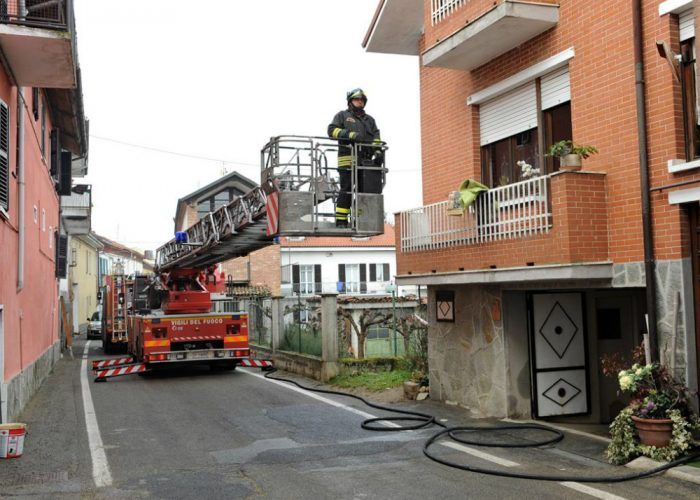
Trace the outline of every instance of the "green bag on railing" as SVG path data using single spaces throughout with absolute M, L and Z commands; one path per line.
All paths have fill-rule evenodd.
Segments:
M 466 210 L 475 200 L 480 193 L 488 191 L 488 187 L 472 179 L 467 179 L 459 186 L 460 202 L 463 210 Z

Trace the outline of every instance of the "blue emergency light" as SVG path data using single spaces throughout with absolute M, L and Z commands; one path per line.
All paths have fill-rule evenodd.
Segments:
M 175 234 L 175 239 L 176 243 L 187 243 L 188 237 L 186 232 L 184 231 L 177 231 Z

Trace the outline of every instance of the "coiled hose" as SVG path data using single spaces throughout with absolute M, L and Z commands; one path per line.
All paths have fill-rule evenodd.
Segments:
M 489 427 L 481 426 L 464 426 L 448 427 L 436 420 L 435 416 L 419 412 L 392 408 L 373 403 L 357 395 L 337 391 L 308 387 L 290 379 L 270 376 L 278 370 L 273 368 L 266 371 L 264 377 L 273 380 L 290 383 L 302 389 L 318 393 L 342 396 L 357 399 L 369 407 L 402 415 L 393 417 L 377 417 L 364 420 L 361 425 L 362 428 L 371 431 L 393 432 L 422 429 L 431 425 L 435 425 L 443 428 L 428 439 L 423 446 L 423 453 L 430 459 L 445 466 L 476 473 L 512 478 L 534 480 L 564 482 L 570 481 L 584 483 L 613 483 L 629 481 L 651 476 L 689 462 L 700 457 L 700 451 L 649 470 L 620 475 L 602 476 L 532 474 L 484 468 L 461 464 L 433 455 L 430 450 L 431 446 L 446 435 L 458 443 L 486 447 L 519 448 L 538 447 L 563 441 L 564 434 L 558 430 L 538 424 L 512 424 Z M 460 435 L 470 432 L 487 433 L 508 430 L 529 430 L 541 431 L 553 435 L 552 437 L 525 443 L 501 443 L 470 440 Z M 380 422 L 413 422 L 409 425 L 390 427 L 379 425 Z

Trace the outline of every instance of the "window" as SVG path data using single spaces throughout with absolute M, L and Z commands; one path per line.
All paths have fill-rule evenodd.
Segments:
M 300 294 L 314 294 L 314 266 L 310 265 L 300 265 Z
M 561 140 L 572 138 L 569 71 L 567 65 L 486 102 L 480 104 L 480 130 L 482 182 L 490 187 L 505 185 L 523 180 L 521 170 L 517 163 L 522 160 L 538 169 L 544 162 L 543 174 L 558 170 L 559 164 L 548 157 L 543 163 L 544 154 L 551 144 Z
M 368 328 L 367 340 L 380 339 L 390 339 L 390 332 L 389 328 L 382 326 L 377 325 L 373 325 Z
M 9 167 L 10 161 L 9 157 L 10 131 L 10 119 L 9 108 L 4 102 L 0 101 L 0 208 L 5 211 L 9 211 L 10 177 Z
M 39 90 L 37 87 L 33 87 L 32 90 L 32 113 L 35 121 L 38 120 L 39 116 Z
M 347 293 L 360 293 L 360 264 L 345 264 L 345 288 Z
M 46 212 L 45 208 L 42 208 L 41 219 L 41 228 L 44 233 L 46 230 Z
M 39 223 L 38 222 L 38 208 L 35 204 L 33 207 L 33 219 L 35 224 Z
M 698 123 L 696 77 L 696 68 L 695 47 L 694 38 L 681 41 L 681 82 L 684 126 L 685 148 L 686 160 L 691 161 L 700 157 L 700 127 Z
M 213 196 L 202 200 L 198 203 L 197 209 L 198 215 L 198 219 L 201 219 L 209 213 L 215 211 L 224 206 L 228 205 L 233 198 L 232 197 L 236 192 L 236 190 L 225 189 L 217 193 Z
M 390 281 L 390 273 L 389 264 L 370 264 L 370 282 L 386 282 Z

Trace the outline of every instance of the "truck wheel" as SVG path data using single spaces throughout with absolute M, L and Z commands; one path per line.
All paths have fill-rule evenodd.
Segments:
M 107 354 L 112 354 L 113 352 L 113 348 L 111 343 L 106 341 L 107 340 L 103 339 L 102 344 L 102 348 L 104 353 Z

